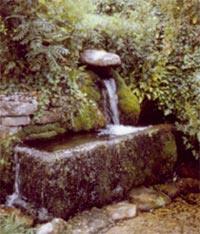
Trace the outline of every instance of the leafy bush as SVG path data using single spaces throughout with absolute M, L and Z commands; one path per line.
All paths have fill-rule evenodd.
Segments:
M 59 7 L 54 8 L 54 1 L 48 3 L 52 8 L 47 8 L 44 1 L 21 1 L 14 0 L 9 6 L 8 1 L 4 0 L 0 4 L 1 26 L 2 24 L 0 50 L 2 55 L 5 59 L 2 66 L 0 79 L 2 84 L 1 91 L 14 92 L 18 90 L 31 91 L 38 91 L 40 102 L 40 111 L 47 109 L 56 102 L 56 105 L 60 104 L 64 109 L 63 120 L 69 129 L 80 129 L 80 123 L 78 123 L 78 119 L 87 125 L 81 124 L 82 130 L 89 130 L 97 126 L 103 126 L 104 122 L 101 113 L 98 109 L 97 104 L 83 93 L 81 91 L 75 80 L 82 74 L 81 70 L 77 66 L 77 59 L 68 59 L 69 50 L 63 44 L 63 40 L 68 41 L 69 36 L 72 31 L 77 20 L 75 18 L 79 13 L 72 1 L 64 1 L 64 7 L 71 9 L 66 16 L 70 22 L 66 24 L 66 28 L 62 28 L 62 13 L 56 18 L 57 12 L 52 9 L 59 9 Z M 85 6 L 83 1 L 80 6 L 83 10 Z M 57 4 L 61 3 L 58 0 Z M 89 4 L 89 1 L 84 2 Z M 12 75 L 12 81 L 10 78 Z M 95 122 L 99 120 L 99 123 Z
M 139 83 L 139 87 L 149 99 L 157 101 L 159 108 L 162 109 L 165 115 L 174 115 L 177 121 L 176 125 L 184 134 L 184 141 L 187 149 L 191 149 L 196 157 L 200 157 L 200 150 L 199 146 L 200 140 L 199 136 L 200 128 L 200 108 L 199 104 L 200 92 L 199 68 L 200 56 L 200 42 L 199 38 L 200 34 L 200 15 L 198 9 L 200 9 L 200 5 L 199 1 L 194 0 L 192 1 L 168 1 L 164 3 L 161 1 L 157 1 L 157 8 L 160 13 L 160 27 L 154 45 L 153 51 L 151 55 L 151 59 L 144 64 L 142 72 L 142 77 Z
M 31 234 L 35 233 L 35 230 L 33 228 L 29 228 L 27 225 L 26 221 L 17 217 L 16 215 L 1 215 L 0 218 L 0 226 L 1 234 Z

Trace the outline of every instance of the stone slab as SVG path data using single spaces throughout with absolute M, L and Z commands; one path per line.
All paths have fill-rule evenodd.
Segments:
M 0 116 L 28 116 L 33 114 L 37 111 L 38 107 L 38 104 L 35 98 L 33 97 L 28 97 L 21 95 L 15 95 L 7 96 L 1 95 L 0 98 Z
M 119 56 L 117 54 L 104 51 L 105 50 L 90 49 L 88 49 L 84 51 L 83 52 L 81 55 L 81 61 L 86 64 L 89 65 L 91 65 L 99 67 L 105 67 L 116 66 L 121 65 L 121 60 Z
M 10 135 L 15 134 L 21 130 L 21 127 L 8 127 L 1 125 L 0 126 L 0 139 L 6 138 L 6 137 Z
M 61 120 L 61 116 L 62 110 L 58 108 L 54 108 L 54 109 L 48 111 L 44 111 L 41 115 L 42 116 L 40 116 L 34 120 L 34 123 L 39 124 L 46 124 L 58 122 Z
M 30 124 L 31 120 L 29 116 L 21 116 L 17 117 L 1 117 L 0 120 L 0 124 L 4 126 L 9 126 L 13 127 L 13 126 L 15 127 L 20 126 L 24 126 Z
M 177 151 L 175 139 L 171 125 L 157 125 L 159 126 L 149 127 L 144 130 L 135 133 L 106 140 L 98 140 L 71 148 L 50 152 L 40 150 L 25 146 L 16 146 L 15 151 L 19 157 L 21 168 L 20 174 L 21 178 L 21 192 L 27 199 L 33 202 L 39 207 L 46 207 L 50 213 L 57 217 L 67 218 L 78 211 L 94 206 L 102 206 L 114 200 L 119 200 L 125 197 L 127 193 L 132 187 L 144 184 L 151 184 L 160 182 L 172 175 L 173 169 L 177 159 Z

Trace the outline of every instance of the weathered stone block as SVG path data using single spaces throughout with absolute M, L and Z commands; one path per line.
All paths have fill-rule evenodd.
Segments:
M 2 124 L 4 126 L 24 126 L 30 124 L 31 120 L 29 116 L 22 116 L 18 117 L 4 117 L 0 118 L 0 124 Z
M 61 112 L 62 110 L 58 108 L 56 110 L 56 108 L 54 109 L 49 111 L 45 111 L 41 114 L 42 115 L 38 117 L 33 121 L 37 124 L 45 124 L 59 122 L 61 119 Z
M 120 57 L 116 54 L 107 52 L 103 50 L 89 49 L 88 49 L 84 51 L 81 56 L 81 61 L 86 64 L 89 65 L 97 66 L 102 67 L 116 66 L 121 65 L 121 61 Z
M 134 133 L 109 139 L 101 138 L 97 137 L 89 142 L 63 149 L 48 152 L 44 150 L 35 149 L 27 146 L 16 146 L 15 151 L 20 158 L 21 170 L 20 174 L 21 178 L 21 189 L 23 195 L 40 207 L 44 207 L 56 216 L 66 218 L 78 211 L 95 205 L 100 206 L 110 202 L 116 199 L 122 199 L 133 186 L 137 186 L 143 184 L 150 184 L 160 182 L 172 174 L 175 163 L 177 159 L 177 150 L 174 136 L 170 125 L 159 125 Z
M 26 116 L 34 114 L 37 110 L 38 108 L 38 104 L 35 98 L 33 97 L 28 97 L 21 95 L 15 95 L 7 96 L 1 95 L 0 98 L 0 116 Z
M 21 130 L 21 127 L 9 127 L 1 125 L 0 126 L 0 139 L 6 138 L 6 137 L 10 135 L 15 134 Z

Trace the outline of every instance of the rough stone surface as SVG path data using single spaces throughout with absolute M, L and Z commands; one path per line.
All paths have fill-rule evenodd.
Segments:
M 67 223 L 65 231 L 66 234 L 78 234 L 76 233 L 83 234 L 102 233 L 104 229 L 106 229 L 115 225 L 115 223 L 123 220 L 132 218 L 136 216 L 136 206 L 126 201 L 123 202 L 115 203 L 104 207 L 100 209 L 98 208 L 93 208 L 89 211 L 85 211 L 67 221 Z
M 4 126 L 8 126 L 12 127 L 23 126 L 30 124 L 31 120 L 29 116 L 22 116 L 18 117 L 4 117 L 0 118 L 0 124 L 2 124 Z
M 196 193 L 200 193 L 200 180 L 196 179 L 188 178 L 182 178 L 175 181 L 175 182 L 158 185 L 156 185 L 154 186 L 156 190 L 161 192 L 165 194 L 171 198 L 173 199 L 174 198 L 181 194 L 186 194 L 189 192 Z
M 174 183 L 167 183 L 169 184 L 165 184 L 157 185 L 155 186 L 156 190 L 160 191 L 168 196 L 172 199 L 178 196 L 180 193 L 178 186 Z
M 36 230 L 36 234 L 59 234 L 64 233 L 62 234 L 66 233 L 64 232 L 66 224 L 66 222 L 62 219 L 56 218 L 54 219 L 50 222 L 42 225 Z
M 8 96 L 0 95 L 0 116 L 28 116 L 33 114 L 37 111 L 38 105 L 38 104 L 35 98 L 29 96 L 17 94 L 15 95 Z
M 100 209 L 96 208 L 92 208 L 91 210 L 87 211 L 85 211 L 76 216 L 68 221 L 67 220 L 67 225 L 65 231 L 66 234 L 84 234 L 101 233 L 101 232 L 104 228 L 113 226 L 114 224 L 113 220 L 109 217 L 104 208 Z
M 1 125 L 0 126 L 0 139 L 6 138 L 6 137 L 10 135 L 15 134 L 21 130 L 21 128 L 19 127 L 9 127 Z
M 105 209 L 108 214 L 108 215 L 113 221 L 117 221 L 121 220 L 135 217 L 137 214 L 137 209 L 136 205 L 126 202 L 121 202 L 116 204 L 107 206 Z
M 141 188 L 136 188 L 131 191 L 129 195 L 129 201 L 130 201 L 138 206 L 136 207 L 141 211 L 149 211 L 160 207 L 164 207 L 165 206 L 171 202 L 171 199 L 166 195 L 160 192 L 155 191 L 153 188 L 139 187 Z
M 107 52 L 103 50 L 88 49 L 83 52 L 81 56 L 81 61 L 86 64 L 89 65 L 104 67 L 113 66 L 121 65 L 121 61 L 120 57 L 116 54 Z
M 58 217 L 66 218 L 78 211 L 96 205 L 101 206 L 116 199 L 122 199 L 133 186 L 138 186 L 145 183 L 151 184 L 163 180 L 172 173 L 177 157 L 176 145 L 171 125 L 159 125 L 151 127 L 139 132 L 106 140 L 98 140 L 88 143 L 84 143 L 78 146 L 66 149 L 50 152 L 39 150 L 24 146 L 19 146 L 15 148 L 15 152 L 19 154 L 21 167 L 21 184 L 22 194 L 35 203 L 48 209 L 48 211 Z
M 49 111 L 45 111 L 40 115 L 42 116 L 40 116 L 33 121 L 37 124 L 45 124 L 59 122 L 61 119 L 61 112 L 62 110 L 58 108 L 56 109 L 56 108 Z

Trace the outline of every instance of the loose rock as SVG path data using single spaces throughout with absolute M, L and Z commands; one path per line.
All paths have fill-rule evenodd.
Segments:
M 91 234 L 98 233 L 107 227 L 115 223 L 112 222 L 112 221 L 108 216 L 104 209 L 93 208 L 89 211 L 85 211 L 80 214 L 77 216 L 76 216 L 67 222 L 67 226 L 65 230 L 65 233 L 70 234 Z
M 155 186 L 156 190 L 157 190 L 165 194 L 171 198 L 172 199 L 178 196 L 180 192 L 178 188 L 175 183 L 168 183 L 170 184 L 165 184 L 157 185 Z
M 62 219 L 56 218 L 52 220 L 52 221 L 42 225 L 37 229 L 36 234 L 59 234 L 64 233 L 65 228 L 66 224 L 66 222 Z
M 137 214 L 137 210 L 136 205 L 126 202 L 121 202 L 116 204 L 110 205 L 105 207 L 106 212 L 107 212 L 109 217 L 114 221 L 118 221 L 121 220 L 135 217 Z
M 200 216 L 200 206 L 196 204 L 200 204 L 200 194 L 196 194 L 195 201 L 196 201 L 194 205 L 186 203 L 182 198 L 178 198 L 173 202 L 166 207 L 158 209 L 152 212 L 141 213 L 135 218 L 123 221 L 106 231 L 102 233 L 107 234 L 199 234 L 200 228 L 199 230 Z
M 149 211 L 157 208 L 162 207 L 170 203 L 171 201 L 171 199 L 166 195 L 162 193 L 160 193 L 156 191 L 152 188 L 141 187 L 132 190 L 129 195 L 129 199 L 132 203 L 136 204 L 138 209 L 141 211 Z

